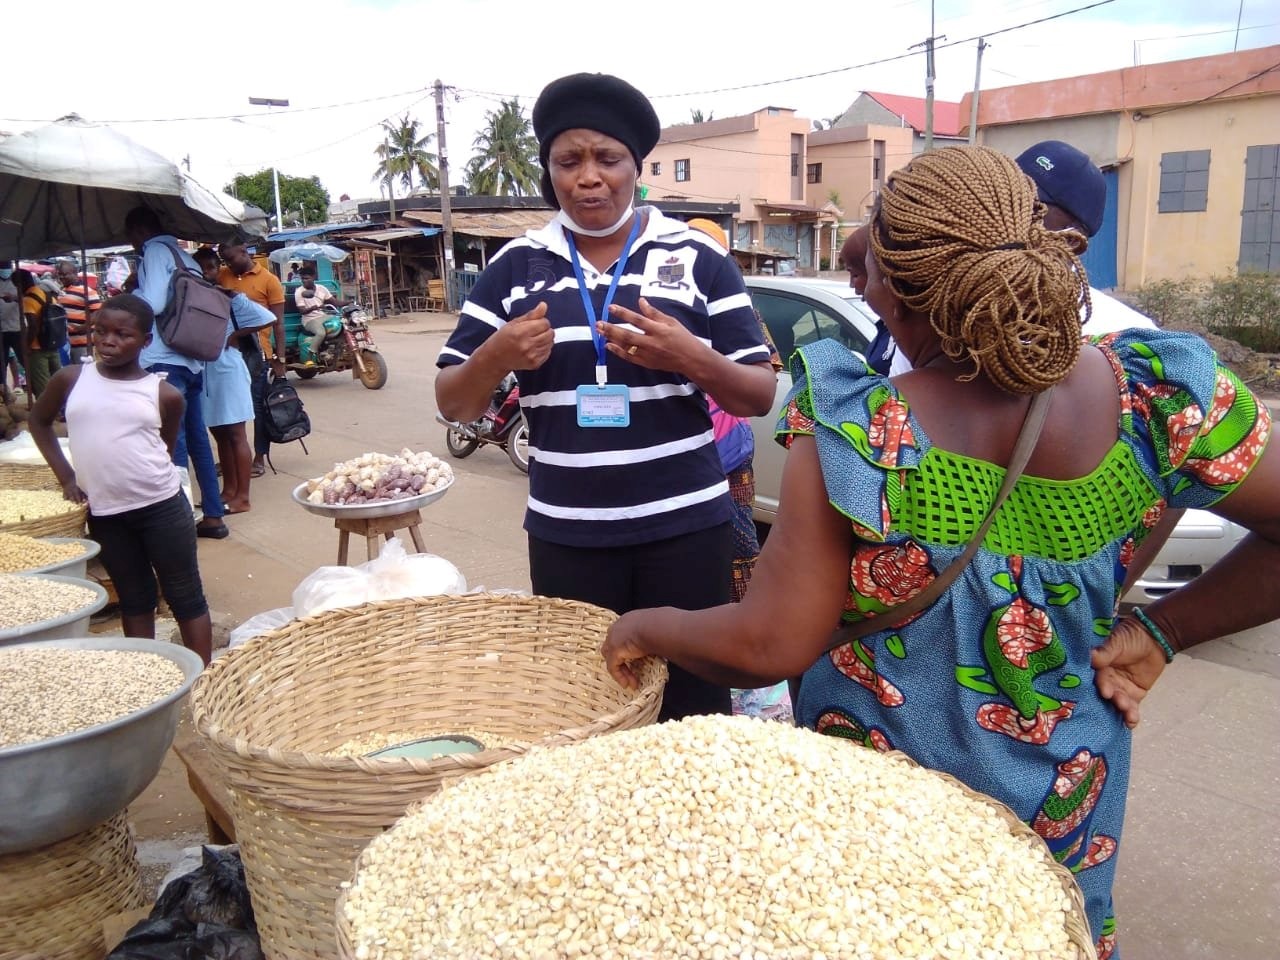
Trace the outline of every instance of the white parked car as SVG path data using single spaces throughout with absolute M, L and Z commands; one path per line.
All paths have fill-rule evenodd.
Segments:
M 749 276 L 744 279 L 753 301 L 785 361 L 794 349 L 825 337 L 841 341 L 851 350 L 862 354 L 875 336 L 875 313 L 847 283 L 830 280 Z M 1150 601 L 1197 576 L 1229 551 L 1244 534 L 1243 529 L 1204 510 L 1188 510 L 1161 551 L 1124 600 L 1139 604 Z M 773 439 L 773 430 L 793 382 L 788 370 L 779 375 L 774 407 L 768 416 L 752 420 L 756 449 L 754 457 L 755 485 L 754 516 L 763 541 L 776 516 L 785 452 Z M 1129 309 L 1100 291 L 1094 291 L 1095 309 L 1102 302 L 1106 317 Z M 1105 329 L 1114 329 L 1114 324 L 1106 323 Z

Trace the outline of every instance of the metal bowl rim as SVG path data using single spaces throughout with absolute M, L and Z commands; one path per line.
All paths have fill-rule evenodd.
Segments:
M 6 575 L 59 582 L 84 587 L 95 592 L 96 598 L 76 611 L 45 621 L 37 621 L 17 627 L 0 629 L 0 645 L 13 646 L 5 641 L 19 638 L 34 631 L 37 623 L 41 631 L 53 629 L 67 625 L 86 616 L 91 617 L 105 607 L 109 598 L 105 589 L 99 584 L 93 581 L 76 577 L 45 574 L 21 574 L 6 574 Z
M 68 649 L 119 650 L 152 653 L 171 659 L 183 671 L 184 679 L 180 687 L 166 696 L 143 707 L 108 722 L 91 726 L 56 737 L 0 748 L 0 762 L 27 753 L 71 744 L 79 740 L 86 740 L 132 723 L 146 714 L 158 712 L 184 697 L 205 668 L 199 655 L 178 644 L 145 638 L 87 636 L 89 637 L 44 640 L 6 646 L 4 650 L 47 647 Z
M 28 568 L 18 571 L 14 571 L 12 575 L 26 576 L 42 574 L 80 562 L 87 562 L 98 556 L 101 550 L 100 544 L 96 541 L 87 538 L 65 537 L 40 537 L 35 539 L 54 544 L 75 542 L 85 545 L 85 551 L 81 555 L 35 568 Z
M 444 487 L 435 489 L 428 493 L 393 500 L 377 501 L 371 503 L 351 505 L 336 505 L 314 504 L 307 501 L 304 491 L 309 481 L 302 482 L 294 488 L 291 495 L 293 500 L 309 512 L 334 519 L 345 517 L 351 519 L 371 519 L 381 515 L 387 516 L 406 512 L 426 506 L 443 496 L 450 489 L 457 479 L 455 474 Z

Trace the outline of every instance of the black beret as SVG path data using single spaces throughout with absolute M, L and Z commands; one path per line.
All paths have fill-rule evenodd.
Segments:
M 539 143 L 539 158 L 544 168 L 548 166 L 548 155 L 552 143 L 558 134 L 571 129 L 591 129 L 613 138 L 625 144 L 633 156 L 638 170 L 643 160 L 658 142 L 661 128 L 657 115 L 647 98 L 637 89 L 619 78 L 605 74 L 580 73 L 559 78 L 547 85 L 539 95 L 532 112 L 533 129 Z

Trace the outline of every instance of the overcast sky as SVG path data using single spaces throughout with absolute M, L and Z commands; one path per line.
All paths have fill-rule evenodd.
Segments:
M 191 173 L 207 186 L 222 188 L 234 174 L 276 165 L 286 174 L 319 177 L 333 198 L 377 196 L 372 176 L 382 120 L 408 114 L 434 133 L 435 109 L 429 86 L 438 78 L 450 89 L 446 103 L 447 139 L 455 181 L 471 153 L 473 137 L 501 96 L 518 95 L 529 108 L 544 84 L 564 74 L 586 70 L 616 73 L 650 95 L 664 125 L 688 121 L 693 107 L 725 117 L 772 105 L 793 108 L 806 118 L 834 118 L 863 90 L 924 96 L 924 58 L 917 55 L 879 65 L 842 69 L 904 54 L 929 34 L 930 0 L 810 0 L 803 4 L 698 0 L 588 3 L 559 0 L 279 0 L 199 5 L 147 0 L 118 3 L 59 0 L 22 41 L 6 44 L 0 130 L 18 132 L 73 112 L 92 120 L 120 122 L 129 135 L 177 161 L 189 156 Z M 1280 7 L 1267 0 L 1114 0 L 1089 10 L 992 37 L 981 66 L 984 89 L 1224 52 L 1280 44 Z M 1089 0 L 936 0 L 936 35 L 959 41 L 1085 6 Z M 974 83 L 976 40 L 937 51 L 937 96 L 957 101 Z M 289 99 L 290 109 L 272 114 L 247 104 L 249 96 Z

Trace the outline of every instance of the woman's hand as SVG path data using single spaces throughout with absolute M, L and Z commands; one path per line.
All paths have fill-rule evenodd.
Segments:
M 625 689 L 638 689 L 639 677 L 632 664 L 648 657 L 650 653 L 643 643 L 639 626 L 644 618 L 638 612 L 625 614 L 611 625 L 601 650 L 609 673 Z
M 640 313 L 615 304 L 610 309 L 612 323 L 600 322 L 597 328 L 608 342 L 607 349 L 616 356 L 645 368 L 687 374 L 691 360 L 700 350 L 707 349 L 687 328 L 674 318 L 654 308 L 644 297 L 639 300 Z M 624 323 L 634 326 L 639 332 L 619 326 Z
M 547 305 L 542 301 L 531 310 L 508 321 L 491 339 L 503 360 L 502 364 L 508 371 L 537 369 L 543 365 L 550 356 L 555 340 L 554 331 L 547 317 Z
M 62 493 L 65 500 L 78 504 L 87 502 L 87 496 L 78 485 L 73 474 L 70 479 L 61 484 Z
M 1110 701 L 1121 714 L 1127 727 L 1134 728 L 1139 724 L 1139 706 L 1166 666 L 1165 653 L 1143 626 L 1136 619 L 1126 618 L 1117 622 L 1106 642 L 1092 653 L 1092 664 L 1095 670 L 1095 684 L 1101 696 Z

